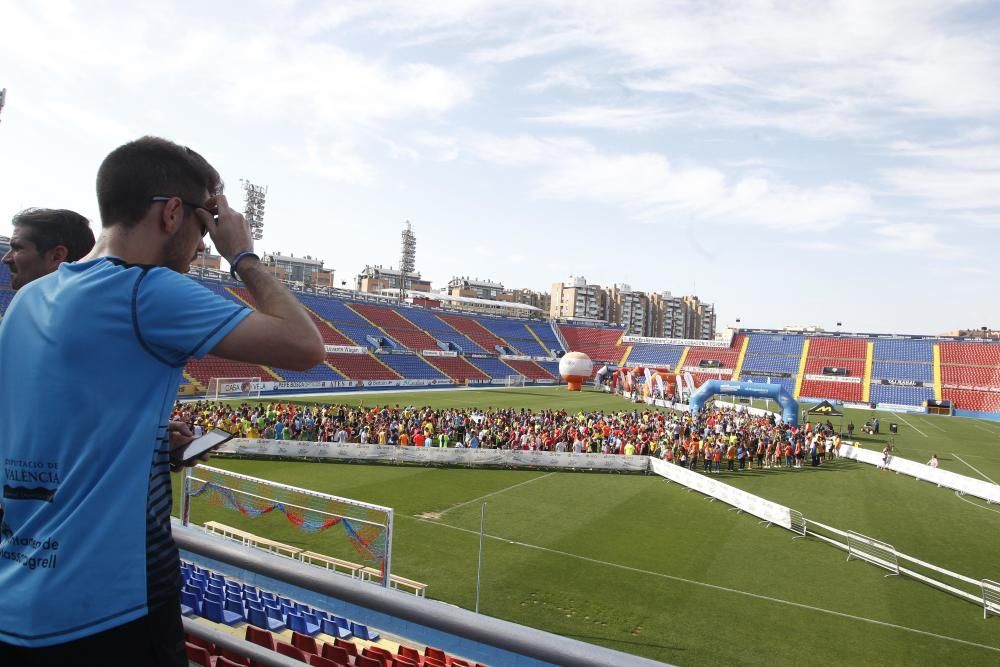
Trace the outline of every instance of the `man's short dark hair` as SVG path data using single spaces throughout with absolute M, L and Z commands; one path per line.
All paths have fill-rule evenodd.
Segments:
M 152 205 L 151 198 L 157 196 L 177 196 L 188 202 L 203 203 L 206 189 L 212 195 L 221 194 L 223 186 L 219 173 L 197 152 L 162 138 L 147 136 L 121 146 L 110 153 L 100 166 L 97 177 L 97 196 L 103 227 L 121 226 L 130 227 L 138 223 Z
M 25 228 L 30 230 L 30 240 L 35 246 L 39 254 L 43 254 L 60 245 L 67 247 L 67 261 L 74 262 L 88 254 L 96 242 L 87 218 L 73 211 L 64 209 L 28 208 L 13 216 L 12 223 L 15 228 Z

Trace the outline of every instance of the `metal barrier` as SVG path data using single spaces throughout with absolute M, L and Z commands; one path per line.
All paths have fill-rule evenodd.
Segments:
M 1000 583 L 986 579 L 982 580 L 982 586 L 984 613 L 984 621 L 991 614 L 1000 615 Z
M 866 561 L 890 571 L 892 575 L 900 575 L 896 549 L 891 545 L 855 532 L 847 530 L 847 538 L 848 562 L 852 557 Z
M 357 605 L 473 641 L 533 659 L 559 665 L 586 667 L 626 666 L 649 667 L 663 663 L 571 639 L 476 613 L 447 604 L 367 584 L 345 576 L 332 576 L 323 569 L 302 566 L 289 560 L 209 537 L 200 529 L 183 526 L 176 520 L 172 526 L 175 541 L 180 549 Z

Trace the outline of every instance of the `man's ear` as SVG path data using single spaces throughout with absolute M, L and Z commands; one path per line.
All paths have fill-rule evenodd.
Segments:
M 56 245 L 55 247 L 49 250 L 46 254 L 49 263 L 55 266 L 63 262 L 67 261 L 68 255 L 68 249 L 63 245 Z
M 165 234 L 172 236 L 180 227 L 184 221 L 184 207 L 179 198 L 172 198 L 164 204 L 161 210 L 158 225 Z

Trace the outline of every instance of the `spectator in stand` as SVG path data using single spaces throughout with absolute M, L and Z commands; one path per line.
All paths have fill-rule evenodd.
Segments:
M 35 208 L 22 211 L 12 218 L 13 231 L 8 252 L 3 255 L 2 262 L 7 266 L 11 276 L 11 289 L 17 291 L 32 281 L 53 272 L 64 262 L 76 262 L 90 252 L 94 245 L 95 239 L 87 218 L 71 210 Z
M 0 420 L 5 430 L 0 446 L 10 501 L 3 520 L 5 557 L 0 564 L 0 664 L 106 664 L 111 646 L 116 664 L 187 666 L 179 605 L 180 574 L 178 553 L 170 534 L 171 466 L 182 463 L 173 455 L 194 438 L 186 423 L 168 423 L 171 404 L 162 398 L 175 395 L 186 360 L 206 354 L 303 371 L 322 361 L 325 347 L 307 311 L 258 262 L 245 218 L 228 206 L 218 172 L 198 153 L 160 138 L 145 137 L 113 150 L 98 170 L 97 195 L 104 230 L 90 254 L 75 263 L 67 263 L 17 296 L 0 325 Z M 206 232 L 257 302 L 257 312 L 218 296 L 182 275 L 203 245 Z M 22 418 L 24 405 L 44 405 L 51 411 L 44 430 Z M 48 470 L 47 479 L 26 486 L 15 482 L 26 470 Z M 57 567 L 23 567 L 20 559 L 56 563 Z

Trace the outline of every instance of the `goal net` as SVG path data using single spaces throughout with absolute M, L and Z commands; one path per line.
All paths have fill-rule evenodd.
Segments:
M 512 387 L 524 387 L 526 382 L 526 376 L 520 375 L 507 375 L 506 378 L 505 386 L 509 388 Z
M 298 545 L 305 544 L 304 555 L 317 554 L 354 562 L 379 572 L 382 585 L 389 586 L 393 520 L 392 508 L 322 493 L 199 464 L 187 469 L 182 493 L 181 520 L 186 526 L 192 521 L 202 524 L 217 522 L 262 538 L 262 542 L 273 540 L 278 542 L 291 541 Z M 293 536 L 296 532 L 322 536 L 326 539 Z
M 243 377 L 241 378 L 211 378 L 206 388 L 206 397 L 214 400 L 232 398 L 260 398 L 261 377 Z

